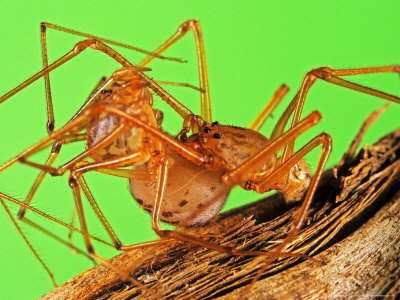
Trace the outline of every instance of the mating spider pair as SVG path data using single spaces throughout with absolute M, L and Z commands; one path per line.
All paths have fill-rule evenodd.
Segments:
M 295 139 L 320 121 L 321 116 L 316 110 L 301 121 L 302 110 L 309 89 L 315 81 L 319 79 L 395 102 L 400 103 L 400 98 L 344 80 L 341 76 L 383 72 L 400 72 L 399 66 L 334 70 L 325 67 L 310 71 L 305 77 L 299 90 L 276 124 L 269 139 L 257 132 L 289 89 L 283 84 L 248 128 L 222 125 L 212 121 L 205 53 L 201 30 L 198 21 L 190 20 L 181 25 L 176 33 L 140 63 L 135 66 L 106 44 L 113 44 L 141 51 L 136 48 L 42 22 L 41 30 L 44 69 L 0 98 L 0 104 L 38 79 L 44 76 L 48 113 L 48 136 L 0 166 L 0 172 L 18 162 L 24 163 L 41 170 L 28 195 L 18 215 L 23 219 L 30 202 L 47 173 L 57 177 L 70 171 L 69 185 L 72 190 L 87 251 L 92 257 L 120 273 L 124 279 L 128 279 L 143 287 L 141 283 L 113 265 L 94 251 L 86 223 L 81 196 L 82 190 L 107 231 L 116 249 L 125 251 L 158 243 L 154 242 L 131 245 L 122 244 L 97 204 L 84 178 L 85 172 L 96 171 L 115 176 L 129 178 L 131 192 L 138 203 L 152 215 L 152 228 L 164 240 L 174 239 L 189 242 L 232 255 L 267 255 L 264 266 L 253 280 L 252 285 L 271 262 L 282 254 L 286 246 L 301 228 L 327 160 L 331 151 L 331 137 L 325 133 L 318 135 L 299 150 L 294 152 Z M 287 201 L 304 200 L 288 234 L 272 253 L 257 251 L 243 251 L 215 244 L 198 237 L 185 235 L 177 231 L 162 230 L 160 220 L 180 227 L 202 224 L 214 217 L 222 208 L 230 191 L 235 185 L 261 193 L 274 189 L 281 192 Z M 102 79 L 83 105 L 66 124 L 55 130 L 49 73 L 89 48 L 101 51 L 122 65 L 123 69 L 117 70 L 108 78 Z M 191 30 L 194 34 L 198 59 L 201 113 L 197 116 L 145 74 L 148 64 Z M 73 49 L 48 66 L 46 34 L 47 27 L 90 38 L 76 44 Z M 161 126 L 163 113 L 153 108 L 153 98 L 149 89 L 155 93 L 183 118 L 183 128 L 176 138 L 164 132 Z M 53 165 L 62 147 L 67 144 L 84 141 L 87 145 L 87 149 L 59 167 Z M 303 157 L 322 143 L 321 155 L 313 177 Z M 51 147 L 51 152 L 44 165 L 30 161 L 28 157 L 45 147 Z M 13 198 L 1 193 L 0 197 L 16 202 Z M 285 129 L 292 115 L 292 120 L 287 131 Z M 300 257 L 305 257 L 299 254 L 284 254 Z M 283 149 L 282 156 L 276 154 Z

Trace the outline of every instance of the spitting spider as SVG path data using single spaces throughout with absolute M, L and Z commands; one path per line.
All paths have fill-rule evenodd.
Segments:
M 249 289 L 272 261 L 279 256 L 306 257 L 300 254 L 283 253 L 286 247 L 303 225 L 309 207 L 332 147 L 330 135 L 323 133 L 316 136 L 298 151 L 294 151 L 294 143 L 297 137 L 319 122 L 321 115 L 316 110 L 301 121 L 302 111 L 307 94 L 313 83 L 318 79 L 395 102 L 400 103 L 400 98 L 344 80 L 342 76 L 384 72 L 400 72 L 400 66 L 347 69 L 318 68 L 307 73 L 297 93 L 277 122 L 269 138 L 261 135 L 258 131 L 289 89 L 283 84 L 248 128 L 220 124 L 212 119 L 204 45 L 199 23 L 193 19 L 183 23 L 169 39 L 140 63 L 135 66 L 106 44 L 113 44 L 129 48 L 133 47 L 78 32 L 47 23 L 41 24 L 44 69 L 0 98 L 0 104 L 38 79 L 44 76 L 48 111 L 47 127 L 49 135 L 0 166 L 0 173 L 18 161 L 41 170 L 25 201 L 28 206 L 47 173 L 58 177 L 70 171 L 68 183 L 72 191 L 87 251 L 92 257 L 120 273 L 126 279 L 125 273 L 114 266 L 95 252 L 88 231 L 81 198 L 83 192 L 108 233 L 116 249 L 125 251 L 154 244 L 154 242 L 131 245 L 123 245 L 97 204 L 84 178 L 86 172 L 95 171 L 129 179 L 131 192 L 136 200 L 152 217 L 152 229 L 164 240 L 178 240 L 192 243 L 232 255 L 267 255 L 264 266 L 253 279 Z M 257 251 L 244 251 L 212 243 L 196 236 L 189 236 L 178 231 L 162 230 L 160 220 L 179 227 L 203 224 L 220 212 L 232 188 L 237 185 L 261 194 L 273 189 L 282 193 L 287 201 L 303 201 L 289 233 L 272 253 Z M 81 108 L 66 124 L 55 130 L 49 73 L 63 64 L 88 49 L 100 50 L 121 64 L 123 68 L 114 72 L 109 78 L 102 80 Z M 201 115 L 196 115 L 144 73 L 148 64 L 191 30 L 194 34 L 198 61 Z M 50 65 L 47 60 L 46 28 L 51 28 L 90 38 L 76 44 L 73 49 Z M 174 109 L 183 119 L 183 126 L 176 138 L 162 131 L 162 113 L 153 108 L 153 98 L 150 89 Z M 81 141 L 87 142 L 87 149 L 59 167 L 52 167 L 63 145 Z M 323 148 L 313 177 L 303 156 L 321 144 Z M 46 147 L 51 147 L 51 152 L 45 164 L 29 161 L 29 156 Z M 18 214 L 19 218 L 24 219 L 25 207 Z M 288 131 L 284 130 L 292 115 Z M 283 149 L 282 155 L 277 154 Z

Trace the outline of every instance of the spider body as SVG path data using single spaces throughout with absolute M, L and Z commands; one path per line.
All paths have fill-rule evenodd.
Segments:
M 152 108 L 153 102 L 153 98 L 144 81 L 136 76 L 129 76 L 125 70 L 120 70 L 113 73 L 114 82 L 110 89 L 102 91 L 98 103 L 117 108 L 131 114 L 137 115 L 141 120 L 157 127 L 157 121 Z M 130 129 L 106 146 L 91 154 L 91 158 L 98 162 L 124 155 L 137 151 L 141 145 L 142 139 L 145 134 L 141 128 L 135 127 L 131 127 Z M 106 137 L 117 128 L 121 124 L 121 120 L 117 117 L 106 113 L 101 113 L 92 116 L 87 124 L 86 132 L 88 149 L 89 149 Z

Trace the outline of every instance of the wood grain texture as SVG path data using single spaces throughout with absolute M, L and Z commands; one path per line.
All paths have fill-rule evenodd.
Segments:
M 400 173 L 400 130 L 383 138 L 370 148 L 365 147 L 355 156 L 346 154 L 337 168 L 325 172 L 317 191 L 305 225 L 285 251 L 310 255 L 324 263 L 318 264 L 302 259 L 284 258 L 274 261 L 247 296 L 248 299 L 293 299 L 297 298 L 314 299 L 328 298 L 333 299 L 356 298 L 371 299 L 385 294 L 388 300 L 400 294 Z M 121 269 L 130 270 L 133 276 L 166 299 L 236 299 L 264 263 L 265 257 L 235 257 L 181 242 L 169 242 L 157 246 L 124 253 L 113 258 L 111 262 Z M 280 195 L 276 194 L 259 201 L 224 213 L 205 226 L 182 229 L 184 233 L 199 234 L 216 243 L 244 250 L 272 250 L 288 231 L 299 205 L 287 206 Z M 40 299 L 114 299 L 153 298 L 129 282 L 121 282 L 117 276 L 101 264 L 69 280 Z

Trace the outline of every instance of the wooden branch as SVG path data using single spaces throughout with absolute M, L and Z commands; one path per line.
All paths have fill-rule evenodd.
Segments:
M 325 172 L 318 189 L 305 226 L 285 251 L 310 255 L 325 264 L 318 264 L 302 259 L 282 258 L 274 262 L 247 295 L 248 299 L 339 298 L 377 297 L 381 295 L 393 295 L 393 300 L 400 292 L 400 231 L 400 129 L 382 139 L 369 149 L 364 146 L 357 156 L 346 154 L 337 168 Z M 161 245 L 123 253 L 110 261 L 121 269 L 130 270 L 133 275 L 150 289 L 168 299 L 236 299 L 265 261 L 265 257 L 235 257 L 181 242 L 169 242 Z M 251 204 L 224 213 L 205 226 L 182 229 L 184 233 L 199 234 L 216 243 L 247 250 L 272 250 L 288 231 L 299 206 L 288 207 L 280 195 L 276 194 Z M 121 282 L 116 274 L 101 264 L 69 280 L 40 299 L 129 299 L 135 297 L 146 298 L 142 290 L 128 282 Z

